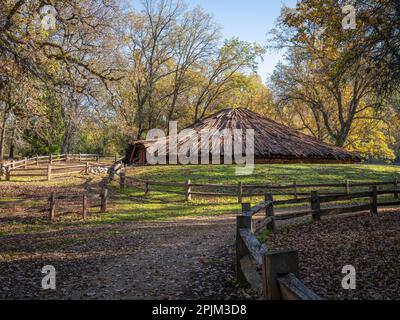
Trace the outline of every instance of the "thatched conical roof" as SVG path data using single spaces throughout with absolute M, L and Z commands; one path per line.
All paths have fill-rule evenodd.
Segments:
M 254 144 L 256 162 L 277 162 L 281 161 L 312 162 L 360 162 L 361 158 L 357 155 L 347 151 L 342 148 L 327 144 L 303 133 L 273 121 L 247 109 L 241 108 L 239 109 L 226 109 L 206 118 L 187 129 L 192 129 L 199 134 L 203 132 L 228 129 L 239 129 L 246 130 L 253 129 L 255 133 Z M 162 144 L 166 139 L 160 139 L 153 141 L 140 141 L 132 144 L 128 150 L 127 159 L 131 164 L 134 161 L 135 151 L 140 146 L 147 148 L 152 145 L 157 144 Z M 189 135 L 179 140 L 178 147 L 188 142 L 200 144 L 197 134 L 193 136 Z M 167 148 L 163 151 L 168 154 L 168 143 Z M 223 148 L 223 141 L 220 146 Z M 247 150 L 244 145 L 243 150 Z

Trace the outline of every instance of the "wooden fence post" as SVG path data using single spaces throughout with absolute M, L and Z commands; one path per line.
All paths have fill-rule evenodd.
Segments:
M 251 203 L 243 203 L 241 204 L 242 208 L 242 213 L 243 215 L 248 212 L 251 211 Z
M 313 211 L 313 212 L 312 216 L 314 221 L 320 221 L 321 219 L 321 211 L 319 193 L 318 191 L 312 191 L 311 194 L 311 208 Z
M 104 188 L 101 195 L 101 213 L 105 213 L 107 210 L 108 194 L 108 189 L 106 188 Z
M 24 162 L 24 167 L 25 169 L 28 168 L 28 159 L 29 158 L 25 157 Z
M 36 167 L 40 166 L 39 165 L 39 158 L 37 154 L 36 159 Z
M 14 160 L 12 160 L 12 169 L 15 169 L 16 164 L 15 166 L 16 161 Z
M 52 175 L 52 169 L 51 165 L 48 166 L 47 175 L 47 181 L 51 181 Z
M 399 190 L 398 185 L 398 179 L 396 178 L 394 182 L 394 190 Z M 400 197 L 399 193 L 395 193 L 394 195 L 395 199 L 400 199 Z
M 123 190 L 126 188 L 126 173 L 123 171 L 121 171 L 120 176 L 120 189 Z
M 248 285 L 246 278 L 243 273 L 241 267 L 241 259 L 247 255 L 249 253 L 246 251 L 246 247 L 244 244 L 240 234 L 240 229 L 251 229 L 252 225 L 252 218 L 253 217 L 240 215 L 241 216 L 237 216 L 237 220 L 236 243 L 236 274 L 237 282 L 241 285 Z
M 86 192 L 83 193 L 82 211 L 83 219 L 86 219 L 87 218 L 88 206 L 88 197 Z
M 378 190 L 377 186 L 372 186 L 371 189 L 371 214 L 377 215 L 378 213 Z
M 278 281 L 278 277 L 284 275 L 292 273 L 299 278 L 299 266 L 298 251 L 279 251 L 275 252 L 268 253 L 263 256 L 263 285 L 265 297 L 266 300 L 282 300 L 282 297 Z
M 190 201 L 192 200 L 191 191 L 192 187 L 191 189 L 191 180 L 187 180 L 185 184 L 185 199 L 186 201 Z
M 296 201 L 298 198 L 298 193 L 297 182 L 295 181 L 293 185 L 294 186 L 294 190 L 295 194 L 294 194 Z
M 55 218 L 56 204 L 57 200 L 55 195 L 56 194 L 52 193 L 50 199 L 50 205 L 49 214 L 49 218 L 51 222 L 54 222 Z
M 349 195 L 350 195 L 350 182 L 349 180 L 345 180 L 345 184 L 346 194 Z
M 241 204 L 243 200 L 243 186 L 242 182 L 239 182 L 238 185 L 237 198 L 238 196 L 238 203 Z
M 272 222 L 271 222 L 267 225 L 267 229 L 272 232 L 275 232 L 276 228 L 275 221 L 274 208 L 273 199 L 273 195 L 271 194 L 265 194 L 265 202 L 271 201 L 273 203 L 267 207 L 266 210 L 266 216 L 267 218 L 270 217 L 272 218 Z
M 53 156 L 54 155 L 50 154 L 49 159 L 49 164 L 52 164 L 53 162 Z

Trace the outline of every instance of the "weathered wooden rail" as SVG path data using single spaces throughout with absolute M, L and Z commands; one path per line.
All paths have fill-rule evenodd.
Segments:
M 242 208 L 243 214 L 237 217 L 236 254 L 236 263 L 237 279 L 240 284 L 248 284 L 267 300 L 320 300 L 320 297 L 305 286 L 299 279 L 299 271 L 298 252 L 294 251 L 268 251 L 266 247 L 259 242 L 255 234 L 255 226 L 253 222 L 253 217 L 257 214 L 265 210 L 265 218 L 261 221 L 262 228 L 257 229 L 260 230 L 266 228 L 272 232 L 275 230 L 274 207 L 272 195 L 266 195 L 264 203 L 260 205 L 250 208 L 250 204 L 243 204 Z
M 47 202 L 48 206 L 43 211 L 48 211 L 49 220 L 53 222 L 56 220 L 57 211 L 61 203 L 70 207 L 74 207 L 79 206 L 81 209 L 82 217 L 86 219 L 90 209 L 95 208 L 99 208 L 101 213 L 107 213 L 109 197 L 109 193 L 107 188 L 103 188 L 98 194 L 86 192 L 69 194 L 60 194 L 52 193 L 50 197 L 42 196 L 32 196 L 25 198 L 18 198 L 12 201 L 0 201 L 0 209 L 7 209 L 25 205 L 31 205 L 33 201 L 36 203 Z
M 253 207 L 248 203 L 242 204 L 242 215 L 237 217 L 237 236 L 236 243 L 237 265 L 237 277 L 239 282 L 249 284 L 257 291 L 263 294 L 266 299 L 271 300 L 281 299 L 300 300 L 313 300 L 320 299 L 317 295 L 303 285 L 298 278 L 298 255 L 297 251 L 268 252 L 265 246 L 258 241 L 255 234 L 267 229 L 271 232 L 276 231 L 276 223 L 281 220 L 287 220 L 310 215 L 314 221 L 318 221 L 325 216 L 360 212 L 369 210 L 374 215 L 378 215 L 378 208 L 388 206 L 400 206 L 399 194 L 400 190 L 396 189 L 390 190 L 378 190 L 378 185 L 373 185 L 368 192 L 361 192 L 342 195 L 320 195 L 318 191 L 312 191 L 309 199 L 310 203 L 310 209 L 278 215 L 274 211 L 275 202 L 272 195 L 266 194 L 264 202 L 260 205 Z M 365 198 L 369 199 L 369 203 L 352 205 L 337 204 L 337 202 Z M 394 195 L 396 201 L 380 201 L 379 195 Z M 253 216 L 265 210 L 265 218 L 258 222 L 254 222 Z M 323 208 L 320 204 L 327 204 L 332 202 L 336 203 L 334 207 Z
M 66 154 L 64 155 L 37 156 L 33 158 L 26 158 L 23 160 L 6 163 L 1 164 L 1 176 L 5 176 L 6 181 L 10 181 L 12 177 L 42 177 L 49 181 L 53 178 L 69 176 L 79 174 L 90 174 L 93 168 L 101 168 L 109 170 L 111 166 L 103 163 L 99 163 L 100 160 L 114 161 L 118 157 L 109 157 L 93 154 Z M 70 163 L 79 162 L 79 164 L 75 164 L 67 165 Z
M 400 190 L 396 189 L 390 190 L 378 190 L 378 185 L 370 187 L 370 191 L 366 192 L 361 192 L 343 195 L 320 195 L 318 191 L 312 191 L 309 200 L 310 208 L 279 215 L 274 218 L 277 220 L 285 220 L 312 215 L 313 220 L 320 220 L 323 216 L 343 214 L 365 211 L 368 210 L 377 215 L 379 207 L 392 206 L 400 206 L 400 198 L 399 200 Z M 346 204 L 335 204 L 335 206 L 323 208 L 322 204 L 336 203 L 345 201 L 356 200 L 360 199 L 367 199 L 368 203 L 344 205 Z M 379 201 L 379 195 L 394 195 L 394 201 Z

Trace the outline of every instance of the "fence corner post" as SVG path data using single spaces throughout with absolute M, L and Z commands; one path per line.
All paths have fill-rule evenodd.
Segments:
M 241 204 L 243 200 L 243 186 L 242 182 L 239 182 L 238 185 L 237 195 L 238 199 L 238 203 Z
M 312 191 L 311 194 L 311 210 L 313 211 L 312 218 L 313 216 L 313 221 L 320 221 L 321 219 L 321 208 L 320 203 L 319 192 L 317 191 Z
M 188 179 L 185 184 L 185 199 L 187 202 L 192 200 L 191 189 L 192 189 L 191 186 L 191 181 L 192 180 Z
M 378 215 L 378 188 L 376 185 L 371 187 L 371 214 Z
M 284 275 L 291 273 L 298 277 L 299 277 L 299 260 L 297 251 L 275 251 L 277 252 L 266 253 L 263 257 L 263 285 L 265 297 L 266 300 L 282 300 L 282 297 L 278 280 L 279 276 Z

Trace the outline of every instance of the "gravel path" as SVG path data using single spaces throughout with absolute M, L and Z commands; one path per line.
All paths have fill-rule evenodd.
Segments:
M 20 235 L 2 238 L 0 250 L 0 299 L 196 299 L 244 299 L 257 298 L 250 292 L 245 292 L 234 284 L 234 241 L 235 219 L 233 215 L 216 217 L 198 217 L 191 219 L 183 219 L 172 222 L 140 223 L 130 223 L 104 226 L 87 229 L 71 229 L 58 232 L 44 233 L 33 236 Z M 53 265 L 57 271 L 57 290 L 50 292 L 41 290 L 41 268 L 46 265 Z

